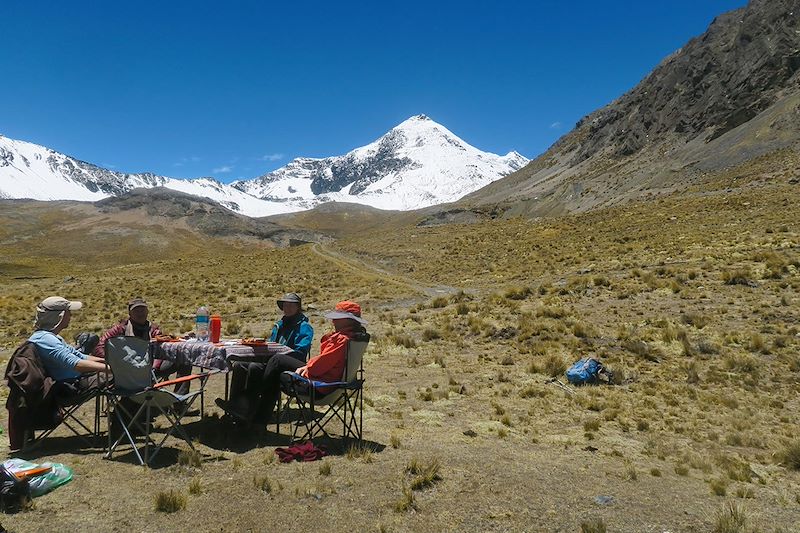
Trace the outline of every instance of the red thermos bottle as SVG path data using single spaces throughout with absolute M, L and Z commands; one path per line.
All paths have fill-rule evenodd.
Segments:
M 216 343 L 220 341 L 221 331 L 221 319 L 220 315 L 215 314 L 210 317 L 210 340 L 212 343 Z

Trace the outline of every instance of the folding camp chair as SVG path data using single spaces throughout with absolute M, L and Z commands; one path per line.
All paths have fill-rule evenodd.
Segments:
M 82 391 L 70 382 L 53 382 L 48 378 L 52 384 L 46 397 L 37 396 L 42 391 L 33 391 L 27 390 L 22 367 L 16 365 L 15 357 L 25 358 L 42 373 L 44 368 L 33 343 L 23 343 L 13 354 L 6 371 L 6 376 L 10 390 L 7 406 L 9 411 L 8 423 L 11 448 L 26 451 L 33 449 L 62 425 L 84 441 L 90 447 L 96 444 L 95 439 L 100 435 L 100 379 L 94 385 Z M 84 405 L 94 400 L 95 408 L 92 430 L 77 417 L 77 411 Z M 42 432 L 36 435 L 37 430 Z
M 369 334 L 363 333 L 348 342 L 345 366 L 342 379 L 338 382 L 323 382 L 309 380 L 294 372 L 284 372 L 281 377 L 282 392 L 297 403 L 300 412 L 301 420 L 293 426 L 292 441 L 309 440 L 321 435 L 331 438 L 326 428 L 329 422 L 336 420 L 342 423 L 342 437 L 355 439 L 361 442 L 363 421 L 363 385 L 364 381 L 363 356 L 369 343 Z M 324 412 L 318 413 L 316 407 L 324 408 Z M 282 418 L 279 412 L 278 421 Z
M 149 465 L 155 458 L 169 436 L 176 433 L 194 450 L 193 446 L 180 421 L 196 398 L 202 394 L 203 380 L 210 373 L 196 374 L 157 383 L 152 370 L 152 359 L 147 341 L 134 337 L 115 337 L 107 340 L 105 345 L 106 363 L 113 373 L 114 381 L 107 391 L 109 408 L 114 410 L 108 414 L 109 424 L 108 448 L 105 457 L 111 459 L 113 453 L 124 439 L 130 444 L 136 457 L 141 465 Z M 151 415 L 161 413 L 170 423 L 169 429 L 157 445 L 151 437 L 152 419 Z M 165 388 L 178 382 L 201 379 L 201 389 L 184 395 L 176 394 Z M 112 416 L 119 428 L 120 434 L 113 443 L 111 428 Z M 141 436 L 143 442 L 144 458 L 137 443 Z M 155 447 L 151 456 L 150 446 Z

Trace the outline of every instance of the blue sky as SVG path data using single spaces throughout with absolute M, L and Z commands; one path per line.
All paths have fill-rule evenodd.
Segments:
M 578 119 L 632 88 L 664 57 L 704 31 L 716 15 L 745 5 L 745 0 L 595 1 L 482 1 L 328 2 L 186 1 L 137 2 L 5 0 L 0 19 L 0 134 L 41 144 L 95 164 L 128 172 L 148 171 L 176 177 L 214 176 L 223 181 L 257 176 L 300 156 L 320 157 L 338 155 L 368 143 L 411 115 L 425 113 L 479 149 L 504 154 L 512 149 L 533 158 L 571 128 Z

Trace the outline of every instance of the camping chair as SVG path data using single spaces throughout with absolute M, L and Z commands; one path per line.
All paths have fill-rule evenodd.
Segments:
M 124 439 L 131 445 L 135 455 L 141 465 L 149 465 L 155 458 L 169 436 L 176 432 L 194 451 L 193 446 L 180 421 L 196 398 L 202 393 L 203 380 L 201 383 L 201 389 L 184 395 L 175 394 L 166 388 L 179 382 L 203 378 L 210 374 L 196 374 L 157 383 L 152 370 L 152 358 L 149 352 L 149 342 L 135 337 L 114 337 L 107 340 L 105 345 L 106 363 L 113 373 L 114 380 L 107 393 L 109 408 L 114 410 L 108 414 L 109 426 L 108 450 L 105 457 L 109 459 Z M 170 423 L 169 429 L 157 445 L 151 437 L 152 415 L 161 413 Z M 119 426 L 120 434 L 112 444 L 111 417 Z M 144 457 L 143 458 L 136 440 L 143 438 Z M 154 449 L 151 456 L 150 452 L 151 445 Z
M 292 433 L 291 441 L 310 440 L 320 435 L 331 437 L 326 428 L 329 422 L 336 420 L 342 423 L 342 437 L 362 441 L 363 413 L 363 385 L 364 381 L 363 357 L 369 342 L 369 334 L 363 333 L 348 341 L 345 365 L 342 380 L 338 382 L 323 382 L 309 380 L 294 372 L 284 372 L 281 377 L 282 392 L 297 403 L 300 412 L 301 420 L 295 424 Z M 321 414 L 316 411 L 317 406 L 325 409 Z M 278 425 L 282 414 L 278 413 Z
M 62 425 L 84 441 L 90 447 L 95 446 L 94 440 L 100 435 L 100 413 L 101 381 L 98 379 L 95 385 L 82 391 L 69 382 L 54 382 L 46 376 L 34 344 L 25 342 L 14 352 L 6 370 L 6 376 L 10 390 L 7 406 L 9 413 L 8 425 L 11 448 L 29 452 Z M 41 390 L 28 390 L 25 376 L 26 372 L 38 372 L 50 385 L 44 398 Z M 92 430 L 76 416 L 79 408 L 93 400 L 95 405 L 93 425 Z M 28 360 L 24 362 L 16 359 L 17 357 Z M 37 430 L 42 432 L 36 435 Z

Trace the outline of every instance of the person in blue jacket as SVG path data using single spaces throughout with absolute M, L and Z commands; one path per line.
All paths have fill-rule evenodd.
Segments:
M 309 320 L 302 312 L 302 302 L 300 296 L 295 293 L 289 293 L 277 300 L 277 305 L 283 312 L 283 316 L 273 327 L 269 341 L 276 342 L 288 346 L 301 355 L 303 361 L 308 359 L 314 332 Z
M 289 293 L 277 300 L 277 304 L 283 313 L 283 317 L 274 324 L 270 337 L 270 342 L 280 343 L 292 349 L 288 355 L 297 359 L 301 366 L 307 361 L 313 339 L 314 331 L 307 317 L 302 311 L 302 302 L 300 296 L 295 293 Z M 267 366 L 267 362 L 247 362 L 239 361 L 232 364 L 232 377 L 230 391 L 230 401 L 216 400 L 217 405 L 236 419 L 247 420 L 253 419 L 252 415 L 257 409 L 258 405 L 250 405 L 250 398 L 257 397 L 261 391 L 264 373 Z M 255 422 L 266 423 L 268 420 L 251 420 Z

